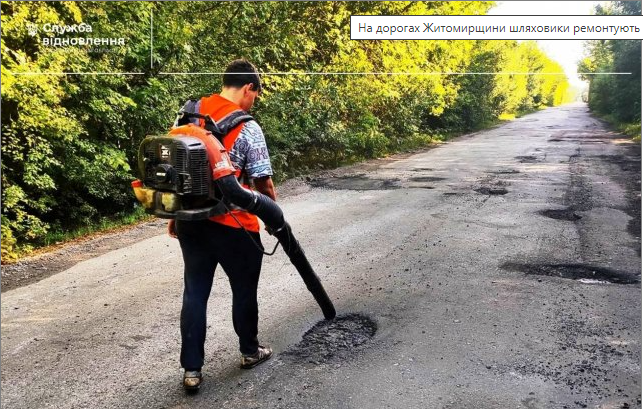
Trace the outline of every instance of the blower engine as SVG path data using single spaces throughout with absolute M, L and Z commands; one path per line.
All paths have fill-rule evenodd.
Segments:
M 147 212 L 162 218 L 175 218 L 181 220 L 194 220 L 203 219 L 226 212 L 220 190 L 215 186 L 209 163 L 206 146 L 204 142 L 198 138 L 181 135 L 169 136 L 149 136 L 140 144 L 138 163 L 140 179 L 132 184 L 138 200 L 142 203 Z
M 242 187 L 235 176 L 236 172 L 223 145 L 215 135 L 227 135 L 227 129 L 220 127 L 208 116 L 190 114 L 206 121 L 205 129 L 191 123 L 174 128 L 165 136 L 147 136 L 140 145 L 138 160 L 140 178 L 132 182 L 135 195 L 147 212 L 162 218 L 185 220 L 198 220 L 225 213 L 233 207 L 241 208 L 259 217 L 264 223 L 270 233 L 276 237 L 321 308 L 326 319 L 332 319 L 337 315 L 333 304 L 307 259 L 303 250 L 293 234 L 290 225 L 285 221 L 282 210 L 270 197 Z M 234 114 L 233 120 L 225 122 L 231 127 L 252 118 L 240 110 L 241 115 Z

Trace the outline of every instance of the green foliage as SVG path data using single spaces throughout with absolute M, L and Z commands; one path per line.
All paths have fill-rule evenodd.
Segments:
M 563 77 L 520 74 L 561 70 L 532 44 L 509 41 L 351 41 L 347 28 L 352 14 L 485 14 L 492 2 L 112 2 L 2 2 L 2 261 L 14 256 L 16 246 L 42 245 L 68 237 L 67 232 L 80 231 L 137 211 L 128 182 L 133 179 L 138 145 L 146 135 L 165 132 L 185 100 L 219 91 L 221 83 L 220 75 L 168 75 L 163 72 L 221 72 L 232 58 L 248 58 L 263 72 L 290 72 L 302 75 L 264 75 L 265 92 L 253 111 L 266 134 L 277 179 L 414 147 L 458 131 L 477 128 L 520 110 L 561 103 L 567 80 Z M 126 45 L 95 50 L 90 47 L 44 47 L 40 39 L 54 34 L 42 32 L 30 37 L 26 29 L 27 23 L 73 24 L 83 22 L 93 26 L 91 37 L 125 37 Z M 135 72 L 143 75 L 15 75 L 28 72 Z M 335 72 L 414 73 L 419 75 L 309 75 L 305 72 Z M 513 75 L 425 75 L 421 73 L 512 71 Z M 153 52 L 150 56 L 149 24 L 152 13 L 155 21 Z
M 591 109 L 600 115 L 608 117 L 614 124 L 640 124 L 641 120 L 641 41 L 635 40 L 594 40 L 586 43 L 586 52 L 588 56 L 579 63 L 578 70 L 584 72 L 592 73 L 596 75 L 587 75 L 582 79 L 589 80 L 589 89 L 588 102 Z M 598 6 L 596 10 L 597 14 L 606 15 L 641 15 L 641 1 L 616 1 L 606 7 Z M 600 75 L 605 72 L 623 72 L 632 74 L 626 75 Z

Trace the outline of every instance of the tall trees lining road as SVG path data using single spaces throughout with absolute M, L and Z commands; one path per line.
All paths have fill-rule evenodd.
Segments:
M 2 2 L 2 262 L 14 258 L 17 247 L 46 243 L 52 232 L 74 228 L 133 211 L 136 204 L 129 187 L 138 144 L 148 134 L 165 132 L 185 99 L 218 91 L 221 77 L 214 75 L 167 75 L 162 72 L 221 72 L 232 58 L 246 57 L 265 72 L 563 72 L 560 67 L 529 42 L 501 41 L 350 41 L 349 28 L 350 14 L 485 14 L 492 2 L 419 2 Z M 428 141 L 441 133 L 474 129 L 496 120 L 499 115 L 562 103 L 568 86 L 565 76 L 511 75 L 301 75 L 283 76 L 265 75 L 266 92 L 253 112 L 264 128 L 278 177 L 283 178 L 312 169 L 373 157 Z M 125 46 L 44 46 L 42 39 L 56 35 L 63 38 L 86 37 L 125 38 Z M 41 30 L 45 24 L 73 25 L 83 22 L 92 26 L 92 34 L 72 33 L 61 35 Z M 47 72 L 139 72 L 143 75 L 33 75 Z M 150 62 L 150 16 L 154 17 L 153 57 Z M 27 29 L 31 23 L 41 28 L 33 37 Z
M 637 124 L 640 132 L 641 116 L 641 40 L 597 40 L 586 43 L 588 57 L 579 62 L 579 72 L 595 73 L 592 75 L 586 75 L 586 80 L 590 82 L 588 101 L 590 108 L 594 111 L 608 118 L 613 122 L 623 124 Z M 600 15 L 641 15 L 641 1 L 616 1 L 605 7 L 598 6 L 596 12 Z M 632 73 L 629 75 L 599 75 L 604 72 Z

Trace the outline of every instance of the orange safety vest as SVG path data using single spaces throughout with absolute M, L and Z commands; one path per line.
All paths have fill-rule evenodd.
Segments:
M 199 113 L 203 115 L 209 115 L 214 121 L 219 121 L 231 112 L 242 109 L 239 106 L 217 94 L 214 94 L 210 96 L 201 98 Z M 256 232 L 260 232 L 258 217 L 243 210 L 233 210 L 228 213 L 211 217 L 210 220 L 224 225 L 236 228 L 244 228 L 249 231 Z M 230 131 L 223 139 L 223 144 L 225 149 L 230 152 L 245 123 L 241 123 Z M 237 170 L 236 177 L 239 178 L 241 174 L 241 170 Z M 248 185 L 242 184 L 243 187 L 250 189 Z M 199 120 L 202 127 L 203 125 L 203 120 Z M 232 217 L 231 213 L 236 217 L 237 221 Z

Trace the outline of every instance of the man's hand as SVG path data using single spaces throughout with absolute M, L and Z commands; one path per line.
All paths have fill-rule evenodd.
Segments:
M 176 239 L 177 237 L 175 222 L 175 220 L 174 219 L 170 219 L 168 223 L 168 235 L 171 237 Z
M 270 176 L 258 178 L 252 180 L 257 191 L 269 197 L 276 202 L 276 194 L 273 182 Z

